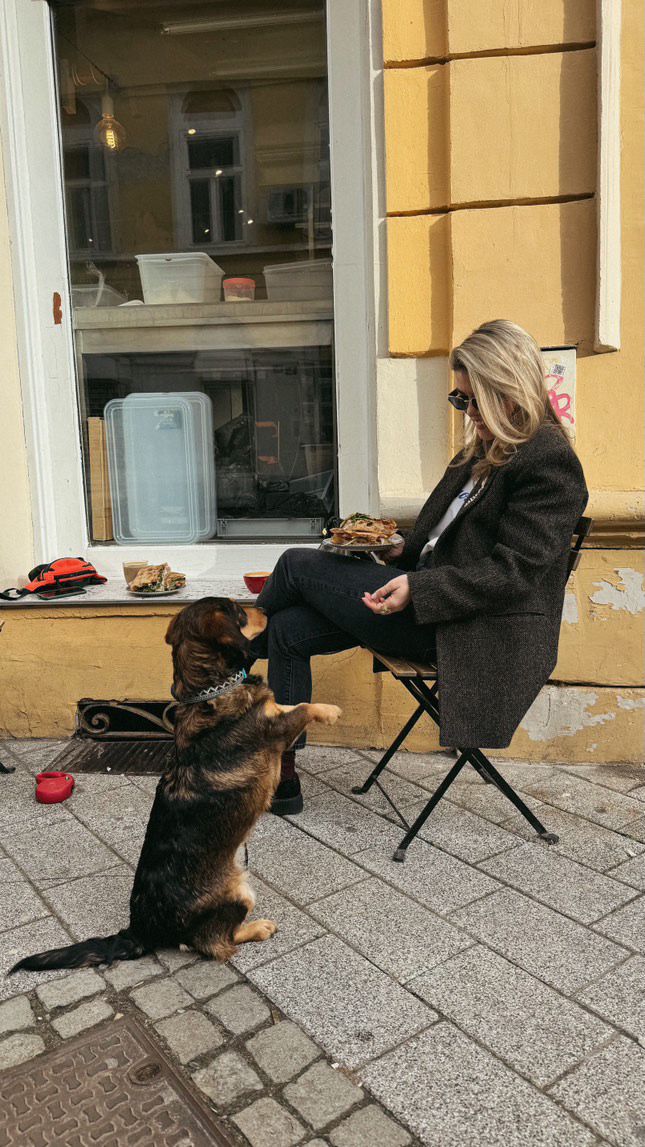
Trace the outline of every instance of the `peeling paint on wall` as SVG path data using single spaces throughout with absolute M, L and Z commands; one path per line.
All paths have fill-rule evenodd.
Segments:
M 575 594 L 570 591 L 565 594 L 562 618 L 562 622 L 569 624 L 577 624 L 579 621 L 579 610 L 577 598 Z
M 645 611 L 645 576 L 636 570 L 629 568 L 617 568 L 615 571 L 620 580 L 620 584 L 614 584 L 604 579 L 593 584 L 599 588 L 596 593 L 590 595 L 590 600 L 596 604 L 610 606 L 613 611 L 626 611 L 633 614 Z
M 641 708 L 645 708 L 645 697 L 637 698 L 633 699 L 624 697 L 618 693 L 617 698 L 617 702 L 619 707 L 624 710 L 635 710 Z
M 550 741 L 560 737 L 574 736 L 584 728 L 603 724 L 615 719 L 615 712 L 595 713 L 590 711 L 598 701 L 598 694 L 591 690 L 565 689 L 554 686 L 549 686 L 543 689 L 521 722 L 521 726 L 532 741 Z

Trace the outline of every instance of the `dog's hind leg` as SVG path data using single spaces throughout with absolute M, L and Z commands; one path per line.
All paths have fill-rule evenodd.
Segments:
M 278 931 L 278 926 L 275 922 L 268 919 L 260 919 L 244 923 L 237 928 L 233 935 L 233 939 L 236 944 L 241 944 L 249 942 L 261 942 L 267 940 Z

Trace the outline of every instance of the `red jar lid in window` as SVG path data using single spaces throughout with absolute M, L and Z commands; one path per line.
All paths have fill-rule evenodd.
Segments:
M 229 286 L 246 287 L 244 288 L 255 287 L 255 282 L 252 278 L 238 277 L 234 277 L 230 278 L 223 279 L 223 287 Z

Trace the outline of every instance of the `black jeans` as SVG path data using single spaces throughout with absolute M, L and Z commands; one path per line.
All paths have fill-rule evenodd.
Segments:
M 418 661 L 435 660 L 435 627 L 416 624 L 411 607 L 392 615 L 376 616 L 362 602 L 362 593 L 374 591 L 404 571 L 365 560 L 356 560 L 318 550 L 293 548 L 284 553 L 256 602 L 269 616 L 267 630 L 253 641 L 252 648 L 258 658 L 269 657 L 268 681 L 278 703 L 293 705 L 311 700 L 312 684 L 310 656 L 332 653 L 363 645 L 393 656 L 405 656 Z M 294 746 L 301 749 L 305 742 L 304 734 Z

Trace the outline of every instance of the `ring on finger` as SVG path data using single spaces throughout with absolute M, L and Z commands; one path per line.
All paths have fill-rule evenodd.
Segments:
M 380 611 L 384 614 L 389 614 L 390 610 L 388 606 L 387 605 L 383 605 Z

